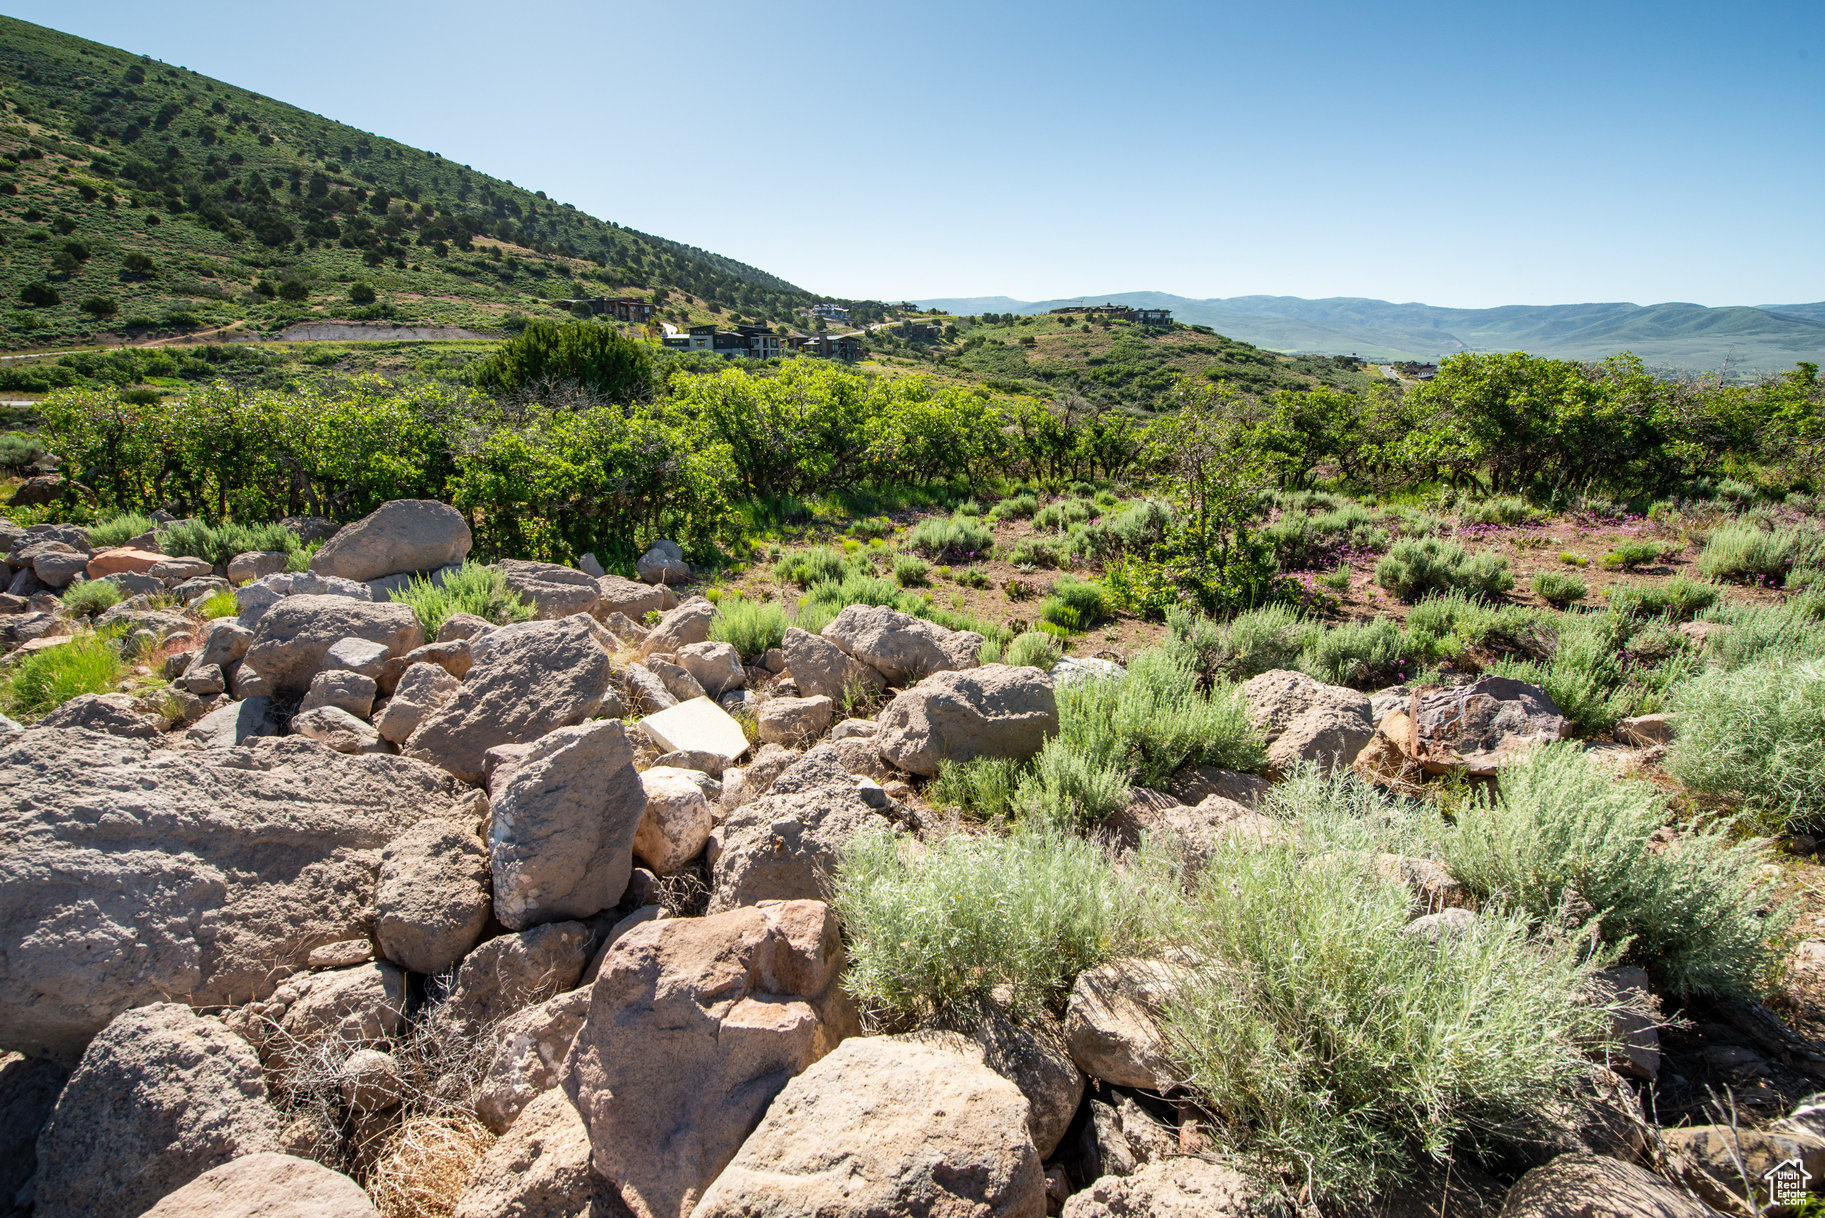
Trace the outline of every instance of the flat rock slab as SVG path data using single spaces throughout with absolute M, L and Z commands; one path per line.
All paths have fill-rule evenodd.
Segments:
M 638 725 L 663 752 L 698 751 L 712 753 L 731 761 L 742 755 L 750 746 L 741 724 L 708 697 L 698 697 L 646 717 Z

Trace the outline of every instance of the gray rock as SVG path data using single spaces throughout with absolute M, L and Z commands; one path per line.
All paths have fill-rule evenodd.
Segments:
M 1390 714 L 1405 713 L 1411 704 L 1412 687 L 1405 685 L 1399 685 L 1380 690 L 1370 696 L 1372 721 L 1378 726 Z
M 771 792 L 728 813 L 726 821 L 714 830 L 708 848 L 714 871 L 710 912 L 725 911 L 764 900 L 823 899 L 844 845 L 860 831 L 887 823 L 861 796 L 853 778 L 828 758 L 805 757 L 775 779 Z
M 1452 907 L 1414 919 L 1406 927 L 1404 933 L 1434 941 L 1455 939 L 1471 933 L 1475 926 L 1477 918 L 1475 913 L 1464 908 Z
M 719 802 L 724 816 L 768 793 L 778 777 L 803 756 L 802 751 L 775 744 L 762 744 L 746 767 L 725 768 L 723 775 L 723 792 Z
M 448 996 L 437 1017 L 478 1032 L 513 1014 L 575 987 L 590 956 L 590 931 L 580 922 L 553 922 L 485 941 L 466 956 L 451 980 Z
M 292 731 L 299 736 L 316 741 L 337 752 L 347 754 L 371 754 L 388 752 L 387 748 L 375 728 L 347 711 L 333 705 L 321 705 L 295 715 L 291 722 Z
M 720 780 L 726 768 L 727 760 L 722 754 L 699 750 L 680 750 L 662 754 L 653 761 L 653 768 L 666 767 L 697 772 L 708 778 Z M 715 787 L 719 795 L 721 787 L 719 781 Z
M 1613 967 L 1596 972 L 1592 978 L 1596 995 L 1612 1008 L 1612 1041 L 1618 1050 L 1611 1064 L 1618 1073 L 1650 1081 L 1657 1078 L 1661 1063 L 1661 1051 L 1658 1033 L 1658 1012 L 1647 971 L 1637 967 Z
M 1114 678 L 1126 672 L 1117 662 L 1094 657 L 1063 657 L 1050 669 L 1049 674 L 1055 688 L 1062 688 L 1082 680 Z
M 685 868 L 704 848 L 715 822 L 704 787 L 687 771 L 666 767 L 653 767 L 638 775 L 646 803 L 632 842 L 634 852 L 658 875 L 669 875 Z
M 523 929 L 541 922 L 588 917 L 614 905 L 628 885 L 635 840 L 649 801 L 633 764 L 633 751 L 619 722 L 605 721 L 558 729 L 538 739 L 493 799 L 489 840 L 496 917 L 510 929 Z
M 345 671 L 361 675 L 378 681 L 388 662 L 395 654 L 389 643 L 362 637 L 349 637 L 338 640 L 325 651 L 322 662 L 322 671 Z
M 238 701 L 231 701 L 207 713 L 186 731 L 186 739 L 208 749 L 230 748 L 253 739 L 278 734 L 279 726 L 273 717 L 270 697 L 254 696 Z
M 218 666 L 225 669 L 245 657 L 254 637 L 254 633 L 231 618 L 220 618 L 209 622 L 203 627 L 196 657 L 196 663 Z
M 1125 958 L 1083 972 L 1074 984 L 1067 1007 L 1064 1029 L 1067 1052 L 1085 1074 L 1113 1085 L 1161 1091 L 1177 1080 L 1177 1073 L 1157 1017 L 1188 978 L 1186 969 L 1167 962 Z
M 828 729 L 835 715 L 835 708 L 831 699 L 822 695 L 807 697 L 772 697 L 762 703 L 757 718 L 761 742 L 797 745 L 816 739 Z
M 644 716 L 668 709 L 678 704 L 679 699 L 671 693 L 664 682 L 650 669 L 640 664 L 634 663 L 627 666 L 622 675 L 627 704 L 633 712 Z
M 915 1038 L 933 1040 L 949 1048 L 966 1052 L 1018 1087 L 1029 1103 L 1027 1129 L 1042 1159 L 1051 1158 L 1077 1114 L 1086 1089 L 1085 1077 L 1064 1049 L 1062 1029 L 1049 1015 L 1032 1024 L 1016 1024 L 997 1008 L 990 1007 L 971 1027 L 959 1031 L 925 1032 Z
M 120 588 L 125 595 L 130 596 L 140 595 L 151 596 L 164 591 L 164 583 L 149 575 L 138 572 L 125 571 L 113 573 L 101 577 L 102 582 L 109 582 Z
M 71 728 L 125 737 L 149 740 L 160 734 L 159 724 L 138 711 L 131 696 L 123 693 L 81 695 L 66 702 L 40 719 L 38 726 L 42 728 Z
M 290 968 L 302 968 L 316 945 L 365 936 L 371 921 L 379 852 L 399 833 L 422 819 L 453 814 L 455 786 L 444 773 L 391 756 L 345 757 L 297 738 L 256 740 L 244 748 L 204 751 L 154 749 L 146 742 L 80 731 L 38 728 L 0 740 L 0 838 L 9 844 L 0 858 L 0 1041 L 21 1051 L 69 1060 L 115 1015 L 136 1005 L 173 998 L 199 1006 L 228 1005 L 267 995 Z
M 672 705 L 708 696 L 696 678 L 682 666 L 655 655 L 647 660 L 646 667 L 661 684 Z M 670 706 L 660 706 L 651 714 Z
M 214 664 L 204 664 L 193 661 L 178 682 L 188 693 L 205 698 L 227 692 L 227 678 L 222 668 Z
M 1614 734 L 1617 741 L 1643 748 L 1670 745 L 1677 733 L 1670 717 L 1664 714 L 1649 714 L 1622 719 L 1617 723 Z
M 270 1151 L 243 1156 L 214 1168 L 159 1201 L 141 1218 L 379 1218 L 379 1214 L 360 1186 L 346 1176 L 310 1160 Z
M 192 579 L 213 576 L 214 566 L 208 561 L 198 557 L 176 556 L 167 558 L 153 565 L 146 573 L 160 580 L 168 587 L 174 587 Z
M 715 616 L 715 606 L 704 597 L 693 597 L 666 613 L 650 631 L 641 646 L 642 654 L 648 656 L 673 654 L 681 647 L 707 640 L 710 626 Z
M 607 574 L 596 555 L 592 552 L 587 552 L 579 556 L 576 564 L 576 568 L 593 579 L 599 579 Z
M 386 503 L 361 520 L 343 527 L 316 552 L 309 567 L 312 573 L 365 582 L 397 573 L 430 571 L 464 561 L 473 545 L 470 530 L 461 513 L 448 505 L 428 500 L 397 500 Z
M 63 588 L 85 572 L 89 560 L 87 555 L 62 548 L 54 549 L 48 547 L 57 543 L 47 543 L 33 559 L 32 568 L 37 578 L 50 588 Z
M 708 696 L 718 698 L 729 691 L 742 688 L 747 681 L 738 650 L 729 643 L 706 641 L 679 647 L 676 652 L 676 660 L 697 682 Z
M 269 1068 L 281 1071 L 316 1057 L 322 1045 L 331 1044 L 339 1051 L 375 1045 L 399 1033 L 404 1026 L 406 999 L 404 972 L 388 962 L 375 961 L 338 969 L 297 974 L 280 983 L 269 998 L 229 1013 L 230 1026 L 259 1049 Z
M 181 1004 L 157 1003 L 121 1013 L 88 1046 L 64 1090 L 38 1143 L 39 1167 L 34 1191 L 38 1218 L 137 1218 L 159 1200 L 210 1169 L 244 1155 L 278 1149 L 279 1117 L 268 1101 L 260 1062 L 252 1048 L 215 1019 L 202 1018 Z
M 477 615 L 466 613 L 455 613 L 446 618 L 440 627 L 435 642 L 442 643 L 460 640 L 471 641 L 495 628 L 487 620 Z
M 975 668 L 983 637 L 973 632 L 950 631 L 936 624 L 883 607 L 852 605 L 842 610 L 822 631 L 822 637 L 835 644 L 847 654 L 875 669 L 891 686 L 905 685 L 937 672 Z
M 410 606 L 399 603 L 376 604 L 339 596 L 299 595 L 284 598 L 263 613 L 244 659 L 275 692 L 303 691 L 323 665 L 326 653 L 341 640 L 354 636 L 385 646 L 390 654 L 402 655 L 422 642 L 423 630 Z
M 367 585 L 358 582 L 308 573 L 285 572 L 260 578 L 235 590 L 236 601 L 240 609 L 239 621 L 244 627 L 253 628 L 268 609 L 286 597 L 297 595 L 335 595 L 363 601 L 373 600 Z
M 236 555 L 227 563 L 226 572 L 229 583 L 239 585 L 271 575 L 282 573 L 287 569 L 289 557 L 286 553 L 278 551 L 248 551 Z
M 1411 732 L 1402 743 L 1410 757 L 1431 773 L 1461 772 L 1474 776 L 1494 776 L 1506 762 L 1524 755 L 1535 746 L 1563 738 L 1568 732 L 1567 722 L 1545 690 L 1511 678 L 1483 675 L 1465 687 L 1425 687 L 1414 693 Z
M 573 1105 L 563 1093 L 554 1091 L 537 1096 L 477 1165 L 455 1206 L 452 1218 L 611 1218 L 628 1213 L 610 1186 L 590 1168 L 588 1135 Z
M 690 566 L 684 561 L 682 549 L 676 543 L 666 540 L 658 540 L 636 561 L 636 573 L 639 579 L 650 585 L 668 585 L 686 582 L 690 577 Z
M 828 734 L 830 742 L 838 742 L 849 739 L 863 738 L 872 739 L 878 734 L 879 725 L 875 720 L 855 718 L 850 718 L 837 723 Z
M 1259 1190 L 1234 1168 L 1195 1157 L 1183 1156 L 1148 1162 L 1129 1174 L 1102 1176 L 1067 1201 L 1062 1210 L 1063 1218 L 1249 1218 L 1273 1212 L 1264 1203 Z
M 609 654 L 596 637 L 601 627 L 585 617 L 575 616 L 552 623 L 528 623 L 521 629 L 502 628 L 485 636 L 491 647 L 475 653 L 474 665 L 458 691 L 413 731 L 402 750 L 406 755 L 438 764 L 470 783 L 482 782 L 486 750 L 500 744 L 531 742 L 553 730 L 599 716 L 618 718 L 623 714 Z
M 649 612 L 664 612 L 677 606 L 677 597 L 669 588 L 652 586 L 607 573 L 596 580 L 600 600 L 595 612 L 605 620 L 613 614 L 621 614 L 636 624 L 642 624 Z
M 899 768 L 915 774 L 933 777 L 944 761 L 964 762 L 981 755 L 1025 760 L 1038 752 L 1046 738 L 1058 732 L 1057 702 L 1050 680 L 1037 669 L 996 664 L 960 671 L 939 672 L 898 694 L 878 718 L 879 729 L 874 740 L 882 757 Z
M 461 682 L 442 667 L 428 663 L 416 663 L 406 668 L 389 700 L 372 721 L 380 736 L 395 745 L 402 745 L 425 720 L 447 703 L 461 686 Z
M 1255 676 L 1241 687 L 1251 723 L 1264 734 L 1268 747 L 1267 762 L 1274 771 L 1287 772 L 1304 761 L 1332 770 L 1349 765 L 1375 735 L 1369 698 L 1345 687 L 1324 684 L 1304 673 L 1288 670 L 1274 670 Z
M 576 613 L 593 613 L 602 599 L 596 579 L 582 571 L 556 564 L 503 558 L 495 566 L 503 574 L 507 587 L 535 605 L 535 617 L 540 620 L 555 620 Z
M 456 966 L 478 941 L 489 920 L 491 876 L 487 851 L 481 839 L 464 826 L 444 820 L 422 821 L 388 844 L 382 852 L 376 897 L 375 934 L 382 954 L 402 968 L 425 975 L 441 974 Z
M 300 713 L 308 712 L 321 707 L 334 707 L 364 721 L 369 717 L 378 686 L 372 677 L 345 670 L 326 670 L 318 673 L 313 679 L 300 705 Z
M 11 1218 L 29 1218 L 29 1201 L 22 1200 L 16 1209 L 14 1198 L 23 1192 L 28 1199 L 37 1167 L 36 1143 L 71 1072 L 68 1067 L 47 1060 L 27 1058 L 15 1053 L 0 1054 L 0 1212 Z
M 1716 1211 L 1643 1168 L 1600 1155 L 1576 1152 L 1559 1156 L 1546 1165 L 1530 1170 L 1509 1190 L 1499 1218 L 1715 1218 Z
M 560 994 L 508 1017 L 490 1032 L 487 1051 L 489 1060 L 477 1094 L 476 1109 L 483 1122 L 497 1134 L 504 1133 L 534 1099 L 557 1086 L 562 1063 L 583 1024 L 589 1008 L 590 994 L 588 986 Z

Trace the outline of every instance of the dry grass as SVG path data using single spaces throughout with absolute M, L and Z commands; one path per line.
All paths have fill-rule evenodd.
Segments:
M 419 1116 L 407 1120 L 395 1130 L 368 1174 L 367 1192 L 383 1218 L 449 1218 L 473 1172 L 494 1141 L 494 1136 L 474 1118 L 452 1114 Z

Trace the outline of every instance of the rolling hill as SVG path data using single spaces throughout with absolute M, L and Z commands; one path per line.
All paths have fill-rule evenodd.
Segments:
M 626 294 L 655 300 L 672 319 L 783 321 L 818 297 L 734 259 L 602 221 L 534 191 L 193 72 L 10 18 L 0 17 L 0 336 L 0 347 L 19 348 L 114 337 L 141 339 L 201 330 L 270 332 L 300 321 L 330 317 L 493 328 L 565 297 Z
M 935 299 L 915 303 L 959 313 L 1038 313 L 1081 300 L 1173 309 L 1176 321 L 1209 326 L 1223 334 L 1273 351 L 1360 355 L 1376 359 L 1431 360 L 1460 351 L 1523 350 L 1559 358 L 1596 359 L 1630 350 L 1652 366 L 1699 373 L 1725 368 L 1744 373 L 1781 371 L 1801 360 L 1825 361 L 1825 304 L 1714 308 L 1684 303 L 1655 304 L 1605 303 L 1459 309 L 1358 298 L 1309 299 L 1272 296 L 1195 299 L 1154 292 L 1132 292 L 1026 303 L 1005 297 Z

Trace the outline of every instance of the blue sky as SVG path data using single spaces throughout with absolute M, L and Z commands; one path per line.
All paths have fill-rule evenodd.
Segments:
M 304 6 L 0 0 L 0 11 L 194 69 L 541 190 L 607 219 L 738 257 L 821 293 L 888 298 L 1003 294 L 1028 299 L 1142 289 L 1189 295 L 1355 295 L 1460 306 L 1614 300 L 1747 304 L 1825 300 L 1825 3 L 1787 3 L 1093 4 L 692 5 L 595 3 L 401 5 L 323 0 Z

